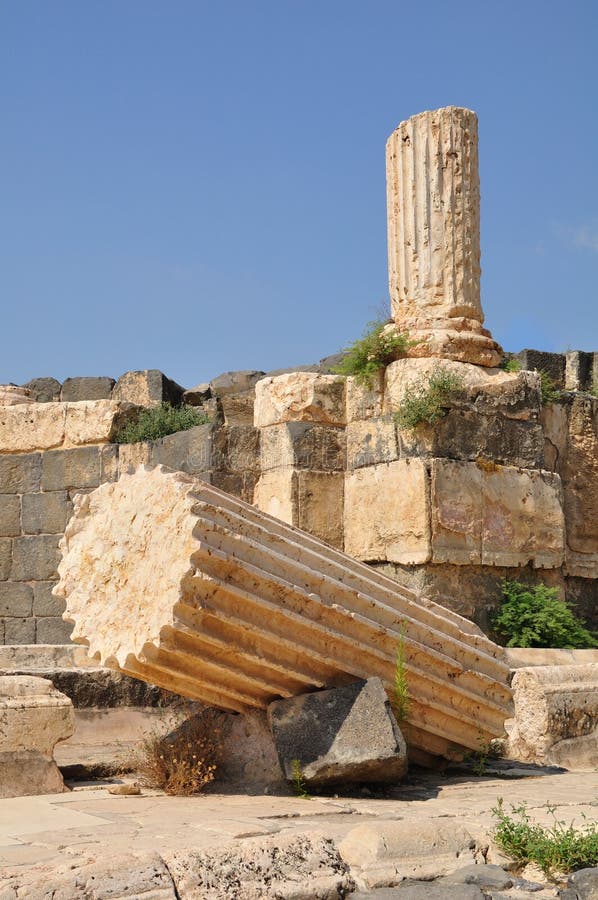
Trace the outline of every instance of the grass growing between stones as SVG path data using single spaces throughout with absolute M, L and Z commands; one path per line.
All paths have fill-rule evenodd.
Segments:
M 497 805 L 491 810 L 497 821 L 493 834 L 495 842 L 507 855 L 522 865 L 532 862 L 537 864 L 548 877 L 552 873 L 566 873 L 583 868 L 598 866 L 598 822 L 587 822 L 579 828 L 556 819 L 554 807 L 546 807 L 554 818 L 554 824 L 548 827 L 544 827 L 532 821 L 524 804 L 518 807 L 511 806 L 511 816 L 505 811 L 502 798 L 498 798 Z
M 337 374 L 355 377 L 358 382 L 368 388 L 372 386 L 373 379 L 381 370 L 400 357 L 414 344 L 406 335 L 391 331 L 385 332 L 386 322 L 378 320 L 369 323 L 363 337 L 353 342 L 343 349 L 345 356 L 341 362 L 332 370 Z
M 126 444 L 148 440 L 157 440 L 170 434 L 189 429 L 208 422 L 210 417 L 190 406 L 175 407 L 165 402 L 159 406 L 140 411 L 135 419 L 125 424 L 117 433 L 114 439 L 115 443 Z
M 598 642 L 580 619 L 576 618 L 569 603 L 561 599 L 556 588 L 551 588 L 541 584 L 530 586 L 517 581 L 504 580 L 502 588 L 503 600 L 499 610 L 492 622 L 492 626 L 499 635 L 507 639 L 506 647 L 530 647 L 572 649 L 593 648 L 598 647 Z
M 407 387 L 401 404 L 394 417 L 399 427 L 411 430 L 423 423 L 434 424 L 446 415 L 453 395 L 464 389 L 463 379 L 458 375 L 439 366 L 429 376 L 418 379 Z
M 165 735 L 153 734 L 142 743 L 133 764 L 144 785 L 164 790 L 165 794 L 187 796 L 198 793 L 215 778 L 222 750 L 222 739 L 218 713 L 214 709 L 206 708 L 187 719 L 173 731 Z
M 396 719 L 399 724 L 406 719 L 409 713 L 411 703 L 409 689 L 407 679 L 405 661 L 405 625 L 403 624 L 401 628 L 401 633 L 396 653 L 393 686 L 393 694 L 391 705 Z
M 293 790 L 296 796 L 301 799 L 311 799 L 306 787 L 304 778 L 299 759 L 292 759 L 292 782 Z

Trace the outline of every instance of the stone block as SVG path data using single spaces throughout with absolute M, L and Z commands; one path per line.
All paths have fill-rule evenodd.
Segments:
M 569 875 L 567 881 L 567 892 L 570 892 L 571 900 L 598 900 L 598 867 L 587 867 L 576 871 Z M 561 891 L 560 896 L 565 900 L 569 900 L 565 893 Z
M 101 483 L 117 481 L 118 476 L 118 445 L 109 444 L 99 447 Z
M 224 421 L 227 426 L 238 425 L 252 426 L 254 421 L 255 392 L 253 390 L 240 394 L 223 396 L 217 398 L 219 409 Z
M 21 533 L 21 525 L 20 521 L 21 515 L 21 498 L 15 494 L 0 494 L 0 537 L 7 537 L 16 536 Z
M 566 353 L 565 370 L 565 382 L 564 386 L 566 391 L 591 391 L 593 384 L 593 370 L 594 354 L 589 352 L 577 351 L 570 351 Z
M 41 476 L 41 453 L 19 455 L 0 455 L 0 494 L 16 493 L 21 494 L 40 490 Z
M 572 769 L 595 770 L 598 765 L 598 662 L 579 665 L 553 665 L 517 668 L 512 683 L 515 707 L 515 719 L 507 723 L 509 755 L 513 758 L 542 765 L 553 764 Z
M 431 462 L 431 492 L 433 562 L 472 565 L 524 566 L 530 563 L 537 568 L 556 568 L 562 564 L 564 552 L 564 524 L 560 478 L 549 472 L 519 469 L 488 464 L 436 459 Z
M 61 446 L 65 436 L 65 409 L 62 403 L 30 403 L 11 406 L 0 406 L 0 450 L 6 453 L 17 453 L 48 449 Z
M 346 430 L 346 442 L 347 468 L 350 470 L 381 463 L 391 462 L 399 458 L 399 448 L 397 440 L 397 429 L 392 417 L 371 418 L 366 421 L 353 421 L 348 424 Z
M 124 474 L 131 474 L 142 465 L 147 467 L 152 465 L 151 459 L 153 446 L 148 440 L 131 444 L 120 444 L 118 447 L 118 478 Z
M 51 682 L 30 676 L 15 676 L 0 677 L 0 797 L 11 797 L 61 792 L 64 788 L 63 780 L 53 758 L 54 745 L 72 736 L 74 729 L 74 713 L 71 701 L 53 688 Z
M 37 620 L 36 627 L 36 632 L 37 642 L 41 644 L 64 644 L 69 643 L 73 627 L 72 623 L 65 622 L 61 617 L 44 617 Z
M 97 446 L 93 446 L 51 451 L 43 454 L 41 483 L 43 491 L 60 491 L 76 489 L 97 487 L 102 481 L 102 457 Z
M 258 457 L 262 472 L 280 468 L 291 467 L 322 471 L 344 471 L 346 462 L 345 431 L 341 428 L 315 424 L 308 422 L 289 422 L 261 429 L 261 451 Z
M 26 389 L 29 390 L 32 400 L 39 403 L 52 402 L 56 402 L 60 401 L 61 387 L 61 383 L 52 377 L 34 378 L 22 386 Z
M 35 643 L 35 620 L 31 618 L 8 617 L 4 619 L 4 639 L 6 644 L 31 644 Z
M 363 782 L 382 782 L 393 783 L 401 779 L 407 772 L 406 744 L 392 712 L 383 684 L 378 677 L 340 687 L 273 702 L 268 706 L 268 718 L 281 764 L 287 780 L 292 781 L 294 774 L 294 761 L 298 761 L 303 779 L 309 785 Z
M 343 473 L 325 472 L 316 472 L 288 467 L 265 472 L 258 480 L 255 489 L 254 503 L 260 509 L 304 530 L 337 548 L 343 548 L 343 531 L 342 527 L 343 513 L 344 477 Z
M 113 388 L 116 382 L 113 378 L 107 377 L 76 377 L 72 378 L 67 378 L 62 385 L 61 398 L 62 402 L 71 402 L 106 400 L 110 400 Z
M 560 389 L 565 389 L 566 358 L 564 354 L 541 351 L 530 349 L 525 349 L 516 354 L 514 358 L 519 361 L 523 370 L 545 372 L 550 378 L 556 387 Z
M 257 383 L 256 392 L 254 424 L 259 427 L 294 421 L 305 421 L 343 427 L 346 423 L 345 398 L 345 377 L 306 372 L 295 372 L 270 378 L 264 378 Z
M 7 580 L 9 577 L 12 564 L 12 540 L 9 538 L 0 538 L 0 580 Z
M 209 400 L 212 396 L 210 385 L 207 381 L 206 383 L 201 383 L 185 391 L 182 396 L 182 401 L 185 405 L 194 406 L 202 406 L 206 400 Z
M 213 429 L 211 467 L 215 470 L 224 470 L 229 472 L 242 474 L 251 473 L 258 475 L 260 471 L 260 429 L 255 428 L 251 425 L 226 425 Z
M 174 405 L 178 405 L 185 390 L 158 370 L 128 371 L 120 377 L 113 388 L 112 397 L 113 401 L 129 403 L 144 407 L 149 407 L 159 405 L 163 402 L 168 402 Z
M 13 544 L 13 558 L 11 572 L 11 579 L 15 581 L 43 581 L 57 578 L 57 566 L 60 559 L 60 553 L 58 547 L 59 535 L 36 535 L 15 538 Z
M 24 495 L 22 499 L 22 521 L 23 531 L 25 535 L 46 534 L 62 534 L 72 513 L 72 504 L 66 491 L 56 491 L 43 493 L 33 493 Z
M 377 376 L 373 376 L 371 386 L 362 385 L 355 377 L 346 377 L 346 422 L 352 422 L 379 417 L 383 414 L 384 386 L 384 373 L 382 372 Z
M 56 597 L 52 594 L 52 590 L 56 583 L 52 581 L 36 582 L 33 586 L 33 614 L 38 617 L 45 617 L 49 616 L 60 617 L 65 609 L 64 599 Z
M 0 582 L 0 616 L 18 617 L 25 618 L 32 615 L 33 599 L 33 589 L 29 584 L 18 582 Z
M 431 555 L 430 528 L 429 478 L 426 467 L 420 459 L 406 459 L 365 467 L 347 473 L 345 487 L 344 522 L 345 552 L 358 559 L 365 561 L 383 560 L 406 564 L 421 564 L 429 560 Z
M 113 440 L 115 435 L 119 428 L 135 415 L 138 408 L 131 404 L 123 403 L 116 403 L 109 400 L 98 400 L 63 404 L 66 412 L 65 425 L 65 446 L 74 446 L 107 443 Z
M 265 372 L 254 370 L 239 370 L 226 372 L 211 380 L 209 384 L 211 395 L 221 397 L 235 395 L 253 391 L 257 382 L 265 376 Z
M 258 479 L 258 475 L 251 472 L 242 472 L 238 473 L 215 470 L 209 473 L 197 473 L 197 477 L 202 479 L 224 491 L 250 504 L 254 503 L 255 489 Z
M 148 448 L 151 465 L 162 464 L 174 470 L 195 474 L 210 469 L 214 430 L 212 424 L 206 424 L 169 435 L 157 441 L 150 442 Z

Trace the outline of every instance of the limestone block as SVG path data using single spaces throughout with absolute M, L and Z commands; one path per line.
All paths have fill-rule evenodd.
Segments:
M 260 427 L 294 421 L 305 421 L 342 427 L 346 422 L 345 401 L 345 378 L 341 376 L 325 375 L 309 372 L 294 372 L 273 377 L 261 379 L 256 385 L 256 391 L 254 425 Z
M 9 406 L 0 406 L 0 450 L 6 453 L 29 452 L 35 450 L 42 450 L 62 446 L 65 435 L 65 409 L 62 403 L 28 403 Z
M 565 354 L 547 352 L 530 349 L 524 349 L 514 356 L 520 362 L 522 369 L 532 371 L 545 372 L 550 378 L 556 387 L 563 390 L 565 386 L 566 359 Z
M 20 518 L 21 520 L 21 498 L 15 494 L 0 494 L 0 537 L 9 537 L 19 535 L 21 531 Z
M 0 494 L 23 494 L 40 490 L 41 478 L 41 454 L 36 453 L 32 454 L 18 454 L 14 455 L 0 454 Z
M 107 377 L 76 377 L 66 379 L 62 386 L 60 399 L 64 402 L 96 401 L 105 400 L 110 400 L 113 388 L 116 382 L 113 378 Z
M 72 504 L 66 491 L 56 491 L 51 492 L 24 494 L 22 500 L 22 515 L 23 531 L 25 535 L 44 534 L 62 534 L 64 530 L 72 512 Z
M 327 690 L 273 702 L 268 708 L 268 716 L 282 768 L 288 781 L 293 780 L 297 760 L 305 783 L 312 785 L 359 782 L 381 782 L 394 783 L 402 779 L 407 770 L 406 745 L 392 711 L 382 682 L 377 677 Z
M 425 465 L 421 460 L 411 459 L 378 464 L 347 473 L 345 484 L 344 525 L 345 552 L 354 557 L 365 561 L 384 560 L 406 564 L 420 564 L 429 560 L 431 555 L 430 532 L 429 479 Z
M 436 459 L 431 462 L 432 556 L 433 562 L 467 565 L 519 566 L 531 563 L 536 568 L 556 568 L 562 564 L 564 549 L 564 525 L 560 479 L 548 472 L 449 460 Z
M 290 467 L 323 471 L 344 471 L 346 462 L 345 435 L 344 429 L 335 427 L 304 422 L 289 422 L 278 425 L 274 425 L 261 429 L 261 451 L 259 457 L 261 471 L 266 472 L 275 469 Z
M 480 299 L 479 183 L 477 139 L 477 117 L 471 110 L 454 107 L 420 113 L 401 123 L 388 140 L 386 151 L 389 279 L 392 314 L 397 328 L 419 343 L 408 352 L 412 356 L 449 358 L 489 366 L 499 365 L 501 350 L 482 326 L 484 319 Z
M 40 378 L 35 378 L 24 384 L 22 387 L 29 391 L 31 397 L 34 402 L 52 402 L 60 400 L 61 388 L 61 383 L 53 377 L 44 377 Z
M 381 416 L 383 412 L 384 386 L 384 373 L 380 373 L 377 377 L 373 378 L 371 387 L 363 385 L 354 377 L 346 377 L 346 419 L 348 423 Z
M 0 385 L 0 406 L 8 406 L 25 404 L 34 402 L 31 392 L 25 387 L 20 387 L 10 384 Z
M 1 676 L 0 681 L 0 796 L 8 797 L 59 792 L 63 790 L 63 779 L 53 759 L 54 745 L 70 737 L 74 729 L 74 715 L 71 701 L 53 687 L 50 681 L 30 676 Z
M 152 461 L 152 454 L 153 442 L 146 441 L 142 441 L 131 444 L 120 444 L 118 450 L 118 476 L 125 474 L 132 474 L 135 470 L 141 466 L 150 466 Z
M 515 704 L 515 719 L 508 724 L 508 753 L 514 758 L 541 764 L 556 764 L 567 768 L 595 770 L 598 765 L 598 663 L 577 665 L 554 665 L 517 668 L 512 682 Z
M 373 418 L 363 421 L 353 421 L 348 424 L 346 430 L 346 444 L 347 468 L 351 470 L 380 463 L 392 462 L 400 456 L 397 438 L 397 429 L 392 417 L 385 417 Z
M 107 399 L 62 403 L 66 411 L 65 446 L 72 446 L 105 443 L 112 441 L 117 430 L 134 414 L 138 407 L 128 403 L 117 403 Z
M 112 392 L 112 400 L 116 402 L 124 402 L 144 407 L 150 407 L 159 405 L 163 402 L 169 402 L 175 405 L 179 403 L 184 391 L 182 387 L 166 377 L 163 373 L 158 370 L 129 371 L 119 378 Z
M 128 475 L 78 498 L 62 544 L 63 555 L 56 595 L 66 600 L 65 620 L 76 622 L 72 640 L 88 645 L 88 653 L 122 672 L 220 708 L 243 712 L 251 708 L 264 709 L 274 700 L 377 675 L 392 691 L 398 642 L 403 635 L 411 703 L 409 718 L 400 724 L 411 752 L 429 759 L 441 755 L 459 758 L 465 746 L 477 749 L 481 733 L 487 739 L 500 735 L 511 707 L 504 650 L 476 632 L 472 624 L 424 598 L 418 598 L 392 580 L 313 537 L 195 478 L 158 467 Z
M 261 475 L 255 487 L 254 503 L 259 509 L 300 528 L 331 545 L 339 548 L 343 546 L 343 522 L 344 474 L 340 472 L 320 472 L 286 467 L 267 471 Z

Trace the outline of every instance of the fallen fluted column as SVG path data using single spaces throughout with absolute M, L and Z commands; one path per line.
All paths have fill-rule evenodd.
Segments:
M 402 724 L 411 752 L 456 757 L 503 733 L 503 721 L 512 714 L 509 672 L 502 649 L 483 636 L 472 623 L 430 601 L 419 598 L 390 579 L 310 536 L 195 478 L 158 467 L 150 471 L 143 469 L 75 499 L 75 511 L 62 542 L 63 556 L 56 593 L 66 600 L 65 618 L 75 624 L 72 640 L 88 645 L 89 653 L 106 665 L 178 693 L 232 711 L 264 708 L 273 700 L 377 675 L 392 693 L 398 644 L 403 640 L 411 705 L 407 722 Z

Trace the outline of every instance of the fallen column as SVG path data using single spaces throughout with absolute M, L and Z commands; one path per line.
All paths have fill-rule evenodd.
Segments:
M 503 721 L 513 713 L 504 650 L 487 639 L 474 624 L 430 601 L 419 598 L 390 579 L 308 535 L 195 478 L 158 467 L 150 471 L 143 469 L 76 498 L 75 510 L 61 545 L 63 554 L 56 594 L 66 599 L 65 619 L 74 622 L 73 640 L 87 645 L 93 657 L 130 675 L 215 706 L 240 712 L 268 706 L 272 701 L 373 676 L 381 677 L 392 699 L 397 653 L 402 641 L 410 703 L 408 718 L 400 723 L 412 756 L 423 761 L 439 754 L 453 759 L 503 733 Z

